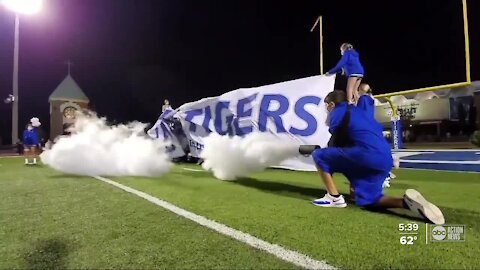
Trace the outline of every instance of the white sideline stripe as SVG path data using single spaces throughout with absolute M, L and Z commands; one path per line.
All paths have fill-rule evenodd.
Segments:
M 443 172 L 456 173 L 466 173 L 475 174 L 479 174 L 479 172 L 471 171 L 457 171 L 449 170 L 433 169 L 415 168 L 400 168 L 403 170 L 410 170 L 427 171 Z
M 473 165 L 480 165 L 480 160 L 476 161 L 453 161 L 435 160 L 408 160 L 400 159 L 400 162 L 403 163 L 419 163 L 438 164 L 454 164 Z
M 392 152 L 432 152 L 478 152 L 478 149 L 397 149 L 399 150 L 392 149 Z
M 94 178 L 109 184 L 147 200 L 152 203 L 170 211 L 176 214 L 215 231 L 219 233 L 237 240 L 257 249 L 262 250 L 275 256 L 280 259 L 306 269 L 338 269 L 323 261 L 319 261 L 298 252 L 284 248 L 278 245 L 270 243 L 243 232 L 232 228 L 220 223 L 210 220 L 205 217 L 201 216 L 178 207 L 166 201 L 157 198 L 145 193 L 119 183 L 103 177 L 95 176 Z
M 197 172 L 204 172 L 204 170 L 196 169 L 186 168 L 182 168 L 183 170 Z
M 393 154 L 394 156 L 399 158 L 402 159 L 402 158 L 412 156 L 424 154 L 434 154 L 434 152 L 416 152 L 410 151 L 412 152 L 394 152 Z

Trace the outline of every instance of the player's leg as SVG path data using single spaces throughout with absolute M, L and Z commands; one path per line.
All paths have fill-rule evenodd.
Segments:
M 323 149 L 318 149 L 313 152 L 312 156 L 315 162 L 320 176 L 325 186 L 327 193 L 324 197 L 312 201 L 313 204 L 324 207 L 346 207 L 347 205 L 343 196 L 339 193 L 332 176 L 333 172 L 338 171 L 344 165 L 348 163 L 345 158 L 340 148 L 325 148 Z
M 406 190 L 403 198 L 384 196 L 376 203 L 375 207 L 380 208 L 388 209 L 389 208 L 401 208 L 408 209 L 414 213 L 418 214 L 428 221 L 435 224 L 440 225 L 445 224 L 445 219 L 441 210 L 437 206 L 425 199 L 421 193 L 416 190 L 412 189 Z
M 330 195 L 335 196 L 339 195 L 338 189 L 337 189 L 335 184 L 333 180 L 332 174 L 328 172 L 324 171 L 319 167 L 317 167 L 319 174 L 325 186 L 326 190 Z
M 439 208 L 424 198 L 418 191 L 411 189 L 406 190 L 403 198 L 397 197 L 385 196 L 383 193 L 382 184 L 388 172 L 382 172 L 378 173 L 373 173 L 369 176 L 353 180 L 352 183 L 355 189 L 356 204 L 362 207 L 369 208 L 383 209 L 400 208 L 408 209 L 416 214 L 418 214 L 428 221 L 437 224 L 444 224 L 445 222 L 444 216 Z
M 347 96 L 347 100 L 349 104 L 355 104 L 356 100 L 355 101 L 355 96 L 358 95 L 356 88 L 355 89 L 357 78 L 352 76 L 350 77 L 348 77 L 347 82 L 346 92 Z
M 354 84 L 353 92 L 355 103 L 358 102 L 359 96 L 358 90 L 360 86 L 362 79 L 362 77 L 358 76 L 360 77 L 356 77 L 355 86 Z
M 29 146 L 25 145 L 24 146 L 24 154 L 25 164 L 27 165 L 29 164 L 29 160 L 30 154 Z
M 395 179 L 396 177 L 396 175 L 391 171 L 390 171 L 388 176 L 384 181 L 383 187 L 385 188 L 389 188 L 391 185 L 391 180 Z M 400 160 L 398 156 L 394 153 L 392 153 L 393 163 L 393 169 L 398 169 L 400 166 Z
M 318 168 L 319 173 L 327 191 L 327 193 L 321 198 L 313 200 L 312 203 L 315 205 L 323 207 L 333 207 L 342 208 L 347 206 L 344 197 L 338 191 L 333 180 L 332 174 L 324 171 L 320 168 Z
M 32 146 L 30 151 L 31 151 L 32 154 L 33 164 L 37 164 L 38 153 L 38 149 L 37 149 L 38 147 L 34 145 L 35 146 Z
M 347 178 L 349 179 L 352 188 L 354 192 L 356 205 L 362 207 L 368 207 L 374 205 L 384 196 L 383 191 L 382 185 L 385 178 L 386 173 L 366 168 L 360 168 L 353 173 L 347 173 Z

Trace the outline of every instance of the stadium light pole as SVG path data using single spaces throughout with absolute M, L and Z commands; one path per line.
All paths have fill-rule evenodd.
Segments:
M 18 77 L 19 55 L 19 15 L 24 14 L 28 15 L 37 13 L 42 9 L 43 0 L 4 0 L 0 2 L 6 7 L 11 10 L 15 13 L 14 40 L 14 52 L 13 75 L 12 90 L 13 94 L 12 111 L 12 144 L 15 144 L 19 138 L 18 135 L 18 104 L 19 100 L 18 87 Z

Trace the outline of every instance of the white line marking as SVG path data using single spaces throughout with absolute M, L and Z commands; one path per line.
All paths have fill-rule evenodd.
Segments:
M 427 171 L 441 172 L 458 173 L 464 173 L 479 174 L 479 172 L 473 171 L 463 171 L 457 170 L 459 171 L 449 170 L 434 169 L 416 168 L 412 168 L 402 167 L 401 170 L 410 170 Z
M 243 232 L 232 228 L 220 223 L 210 220 L 205 217 L 201 216 L 178 207 L 170 203 L 157 198 L 145 193 L 124 185 L 103 177 L 96 176 L 95 178 L 109 184 L 147 200 L 152 203 L 170 211 L 176 214 L 217 232 L 237 240 L 257 249 L 262 250 L 275 256 L 280 259 L 306 269 L 338 269 L 323 261 L 319 261 L 298 252 L 284 248 L 278 245 L 270 243 Z
M 196 169 L 186 168 L 182 168 L 183 170 L 197 172 L 205 172 L 205 170 Z
M 435 160 L 406 160 L 400 159 L 401 163 L 419 163 L 438 164 L 454 164 L 473 165 L 480 165 L 480 160 L 478 161 L 453 161 Z
M 478 152 L 478 149 L 400 149 L 398 150 L 392 149 L 392 152 L 410 152 L 414 151 L 419 152 Z
M 410 151 L 412 152 L 395 152 L 392 154 L 396 157 L 401 158 L 399 159 L 406 157 L 418 155 L 425 154 L 434 154 L 434 152 L 416 152 Z

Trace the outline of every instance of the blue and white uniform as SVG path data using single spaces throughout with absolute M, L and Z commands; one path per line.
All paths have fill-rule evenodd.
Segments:
M 329 74 L 335 74 L 339 72 L 343 69 L 345 71 L 345 75 L 348 77 L 363 77 L 365 73 L 364 68 L 360 61 L 359 53 L 353 49 L 349 49 L 345 51 L 344 52 L 344 53 L 339 61 L 336 66 L 328 71 Z
M 39 143 L 39 139 L 36 131 L 32 129 L 33 130 L 24 130 L 23 135 L 23 142 L 24 146 L 29 147 L 33 147 L 38 145 Z
M 367 114 L 368 115 L 374 118 L 375 118 L 375 102 L 373 98 L 369 95 L 361 95 L 357 103 L 357 107 L 365 111 Z
M 311 154 L 317 166 L 324 171 L 332 174 L 336 172 L 344 174 L 350 182 L 355 192 L 355 200 L 357 205 L 362 206 L 366 206 L 374 204 L 383 196 L 383 190 L 382 185 L 386 177 L 388 176 L 393 164 L 390 147 L 384 138 L 382 132 L 383 130 L 380 124 L 364 110 L 355 106 L 350 106 L 350 121 L 348 125 L 348 134 L 352 142 L 352 146 L 346 147 L 330 147 L 316 150 Z M 337 105 L 330 114 L 329 121 L 329 131 L 332 135 L 340 125 L 349 105 L 345 102 Z

